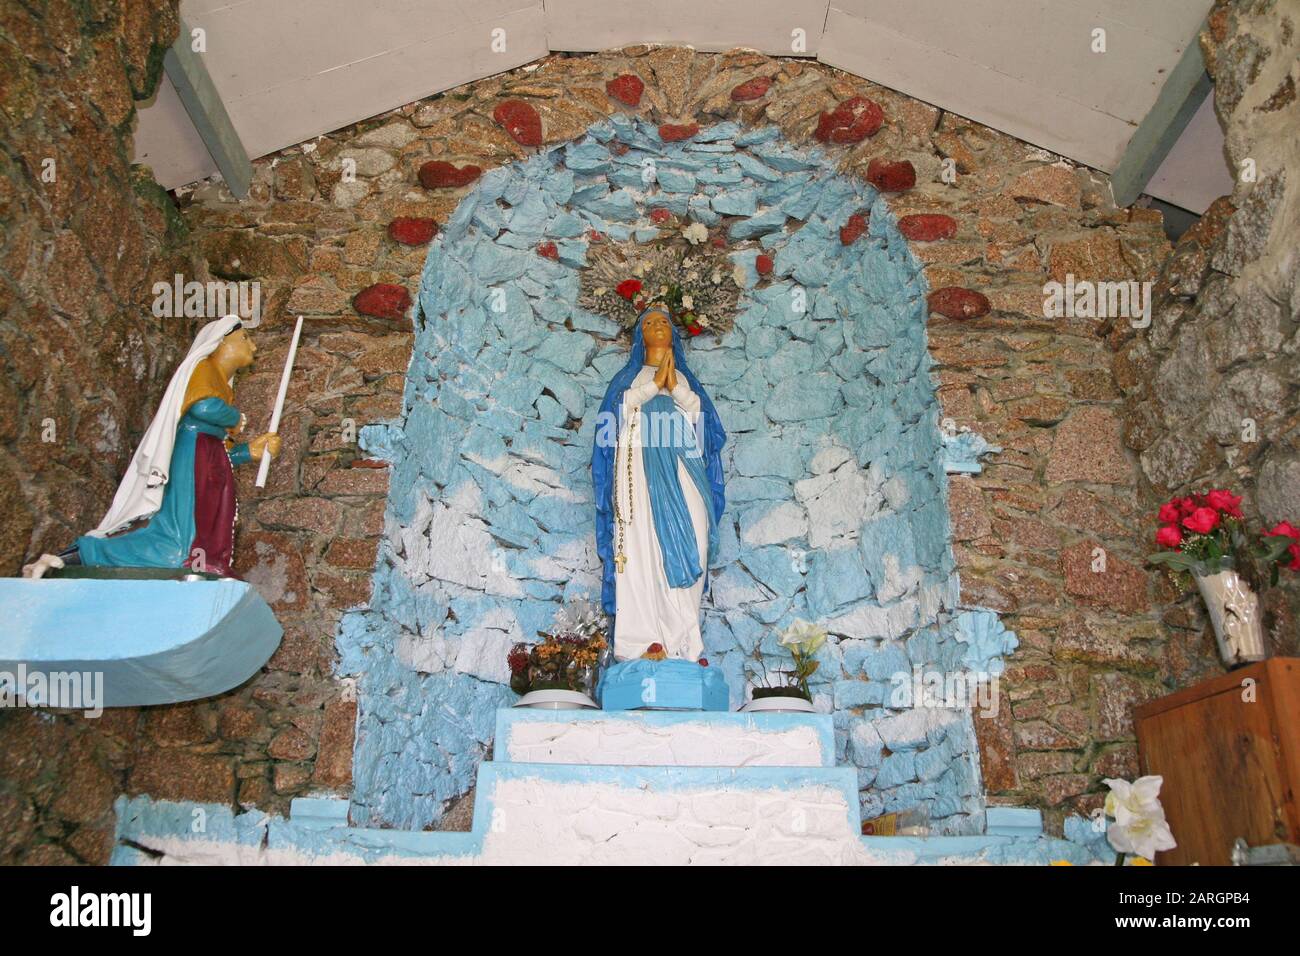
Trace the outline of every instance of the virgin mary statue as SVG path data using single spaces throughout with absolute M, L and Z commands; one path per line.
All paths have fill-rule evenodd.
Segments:
M 602 605 L 614 618 L 614 656 L 619 660 L 634 660 L 660 648 L 667 657 L 697 661 L 703 651 L 699 608 L 717 541 L 717 526 L 724 508 L 724 483 L 720 455 L 726 436 L 713 403 L 687 365 L 680 337 L 665 308 L 653 305 L 641 313 L 634 331 L 629 363 L 613 377 L 601 406 L 592 463 L 596 511 L 597 552 L 603 564 Z

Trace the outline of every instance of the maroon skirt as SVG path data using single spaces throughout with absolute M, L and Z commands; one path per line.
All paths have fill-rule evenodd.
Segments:
M 195 533 L 185 565 L 192 569 L 232 577 L 234 533 L 237 506 L 234 473 L 223 440 L 201 432 L 197 436 L 194 464 L 194 513 Z

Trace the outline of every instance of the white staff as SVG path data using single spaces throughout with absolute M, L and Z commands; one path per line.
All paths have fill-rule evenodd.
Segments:
M 268 431 L 273 434 L 277 433 L 298 345 L 304 319 L 299 315 L 293 334 Z M 269 450 L 264 448 L 255 485 L 259 488 L 265 487 L 272 456 Z

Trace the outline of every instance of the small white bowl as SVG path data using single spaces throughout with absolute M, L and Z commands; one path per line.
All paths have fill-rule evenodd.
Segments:
M 596 703 L 584 693 L 565 690 L 540 690 L 527 693 L 513 706 L 520 708 L 555 710 L 597 709 Z

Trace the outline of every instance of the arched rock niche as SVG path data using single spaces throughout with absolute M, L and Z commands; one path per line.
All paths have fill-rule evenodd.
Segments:
M 598 595 L 589 463 L 597 407 L 612 373 L 627 360 L 616 323 L 575 306 L 590 229 L 617 238 L 650 235 L 650 210 L 663 207 L 727 236 L 748 283 L 734 330 L 718 341 L 708 334 L 689 342 L 689 362 L 714 399 L 726 429 L 727 511 L 705 611 L 706 656 L 727 675 L 735 706 L 743 700 L 745 663 L 759 653 L 778 660 L 777 630 L 797 617 L 823 621 L 832 632 L 815 685 L 818 708 L 834 714 L 840 760 L 859 767 L 864 817 L 920 806 L 948 833 L 981 829 L 983 804 L 970 710 L 897 706 L 893 677 L 920 668 L 952 677 L 990 668 L 1015 642 L 989 611 L 959 610 L 938 416 L 926 345 L 924 279 L 884 202 L 862 180 L 837 173 L 831 159 L 784 144 L 777 129 L 718 124 L 682 143 L 662 143 L 654 127 L 617 116 L 594 126 L 581 139 L 485 174 L 433 243 L 422 275 L 416 340 L 400 422 L 365 430 L 366 448 L 392 462 L 392 479 L 371 607 L 347 614 L 340 627 L 341 674 L 355 678 L 360 709 L 354 760 L 353 822 L 419 828 L 435 823 L 449 801 L 472 787 L 475 769 L 492 742 L 495 711 L 516 699 L 508 687 L 507 650 L 550 624 L 563 599 Z M 870 212 L 868 233 L 845 245 L 838 230 L 853 211 Z M 753 262 L 761 251 L 774 257 L 773 275 L 760 281 Z M 643 184 L 644 160 L 654 159 L 659 182 Z M 557 261 L 537 254 L 545 240 L 557 244 Z

